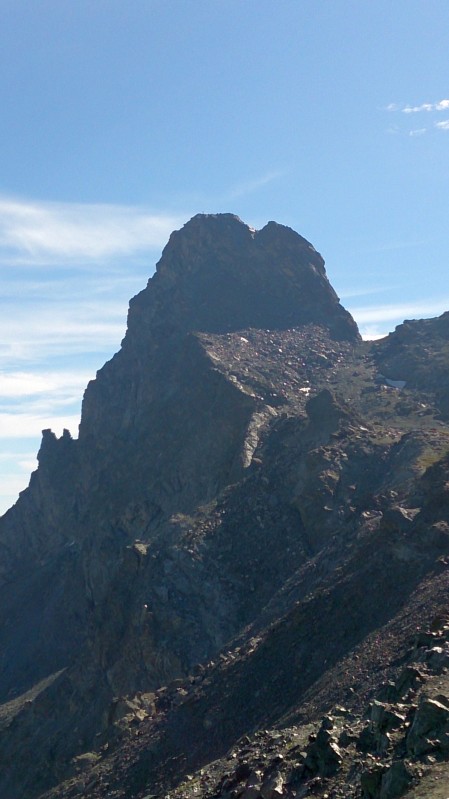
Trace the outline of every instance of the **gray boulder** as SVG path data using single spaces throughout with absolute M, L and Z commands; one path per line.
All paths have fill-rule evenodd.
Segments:
M 419 756 L 429 752 L 440 747 L 449 731 L 449 707 L 437 700 L 428 698 L 424 698 L 420 703 L 417 709 L 414 720 L 407 738 L 407 748 L 409 753 L 414 756 Z

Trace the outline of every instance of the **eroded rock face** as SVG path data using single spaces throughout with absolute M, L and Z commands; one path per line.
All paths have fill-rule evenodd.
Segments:
M 215 496 L 218 488 L 237 478 L 242 431 L 238 432 L 238 406 L 242 406 L 242 430 L 246 428 L 256 408 L 250 396 L 232 390 L 233 386 L 220 380 L 220 372 L 211 369 L 193 333 L 227 334 L 248 328 L 282 330 L 311 323 L 324 326 L 332 336 L 351 342 L 358 341 L 357 327 L 351 317 L 341 306 L 325 274 L 323 259 L 308 242 L 289 228 L 271 222 L 260 231 L 254 231 L 231 214 L 196 216 L 180 231 L 173 233 L 148 287 L 131 301 L 126 335 L 121 350 L 98 374 L 86 391 L 80 428 L 80 446 L 86 449 L 90 461 L 98 450 L 101 460 L 95 470 L 103 468 L 105 460 L 111 459 L 122 485 L 121 462 L 127 472 L 133 467 L 134 493 L 141 482 L 145 497 L 151 485 L 153 494 L 186 495 L 186 501 L 175 509 L 186 512 Z M 159 473 L 160 491 L 157 478 L 144 474 L 153 464 Z M 170 478 L 161 475 L 169 462 Z M 114 475 L 107 474 L 108 492 Z M 147 457 L 152 449 L 156 458 Z M 146 441 L 143 458 L 140 453 Z
M 109 784 L 89 774 L 125 742 L 126 764 L 120 766 L 128 781 L 115 795 L 129 798 L 152 793 L 145 779 L 175 781 L 189 760 L 192 767 L 217 756 L 248 732 L 277 723 L 308 703 L 315 713 L 334 702 L 340 681 L 347 695 L 354 681 L 363 697 L 382 675 L 382 653 L 406 632 L 383 633 L 430 574 L 444 570 L 449 551 L 447 486 L 449 478 L 449 432 L 441 418 L 438 390 L 400 389 L 378 380 L 379 362 L 387 357 L 383 344 L 362 344 L 354 320 L 341 306 L 326 277 L 323 259 L 307 241 L 290 229 L 272 222 L 256 232 L 231 214 L 198 216 L 173 234 L 146 289 L 131 301 L 127 332 L 120 351 L 99 372 L 86 391 L 78 440 L 44 431 L 38 469 L 17 503 L 0 521 L 0 754 L 10 766 L 0 778 L 0 793 L 11 799 L 33 799 L 64 778 L 72 781 L 63 796 L 77 790 L 107 797 Z M 344 747 L 384 747 L 407 724 L 399 700 L 412 693 L 422 674 L 413 667 L 398 686 L 390 680 L 363 731 L 326 720 L 301 761 L 315 788 L 323 780 L 344 778 Z M 261 769 L 241 767 L 234 778 L 250 798 L 279 799 L 290 792 L 280 759 Z M 377 774 L 365 777 L 366 789 L 392 796 L 403 776 L 389 758 Z M 437 639 L 424 668 L 445 669 L 447 652 Z M 366 642 L 370 668 L 361 669 L 351 653 Z M 336 680 L 325 677 L 334 668 L 340 676 Z
M 309 242 L 288 227 L 270 221 L 261 231 L 255 231 L 231 214 L 197 215 L 180 230 L 172 234 L 147 288 L 131 301 L 125 347 L 137 341 L 140 347 L 146 335 L 161 334 L 165 337 L 175 330 L 221 333 L 250 328 L 288 329 L 307 322 L 324 323 L 337 338 L 353 340 L 358 336 L 356 325 L 349 314 L 340 306 L 338 299 L 327 278 L 322 257 Z
M 257 430 L 271 418 L 265 403 L 252 389 L 242 390 L 212 359 L 198 334 L 219 334 L 253 327 L 284 329 L 309 322 L 322 323 L 331 334 L 353 342 L 359 340 L 356 325 L 340 304 L 325 275 L 323 259 L 306 240 L 288 228 L 270 222 L 262 231 L 254 231 L 232 214 L 196 216 L 180 231 L 174 232 L 146 289 L 131 301 L 127 332 L 120 352 L 100 370 L 86 390 L 78 441 L 66 434 L 58 441 L 51 431 L 44 431 L 38 469 L 16 505 L 2 520 L 0 535 L 0 577 L 6 585 L 17 570 L 33 571 L 30 605 L 40 607 L 50 559 L 62 575 L 67 557 L 82 573 L 78 592 L 52 579 L 54 596 L 47 599 L 49 609 L 61 593 L 67 594 L 65 615 L 80 617 L 68 649 L 75 652 L 82 641 L 92 607 L 97 612 L 122 566 L 122 551 L 136 538 L 154 538 L 174 513 L 191 514 L 198 506 L 212 501 L 225 486 L 241 480 L 258 441 Z M 41 638 L 28 637 L 31 679 L 43 676 L 48 668 L 39 669 Z M 62 622 L 54 636 L 55 653 L 61 646 L 61 658 L 55 656 L 58 668 L 65 662 L 67 649 Z M 14 687 L 7 681 L 6 694 Z

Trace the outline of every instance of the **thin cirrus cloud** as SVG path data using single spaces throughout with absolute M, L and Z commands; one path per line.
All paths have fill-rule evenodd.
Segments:
M 281 170 L 273 170 L 265 173 L 257 178 L 240 183 L 230 189 L 226 196 L 226 200 L 231 199 L 236 199 L 252 193 L 281 178 L 285 175 L 285 171 Z
M 85 387 L 96 371 L 119 347 L 126 329 L 126 315 L 129 297 L 143 288 L 154 267 L 155 254 L 165 245 L 171 231 L 184 223 L 186 217 L 162 212 L 154 213 L 145 208 L 99 204 L 39 202 L 2 196 L 0 200 L 0 267 L 2 278 L 2 291 L 0 299 L 0 442 L 9 441 L 12 454 L 1 461 L 0 513 L 13 502 L 18 490 L 24 487 L 27 471 L 34 462 L 31 456 L 23 457 L 24 446 L 30 452 L 37 452 L 42 428 L 52 428 L 59 436 L 66 427 L 76 436 L 79 422 L 81 401 Z
M 78 373 L 62 371 L 43 372 L 17 371 L 12 373 L 4 372 L 0 374 L 1 396 L 1 402 L 8 401 L 24 397 L 30 398 L 49 393 L 57 394 L 60 398 L 62 390 L 65 400 L 71 400 L 74 392 L 77 393 L 84 388 L 91 375 L 85 372 Z
M 118 346 L 126 326 L 126 313 L 129 297 L 144 287 L 147 278 L 154 266 L 154 254 L 164 246 L 172 230 L 183 225 L 185 217 L 167 213 L 152 213 L 145 208 L 99 204 L 40 202 L 0 197 L 0 267 L 2 275 L 2 295 L 0 299 L 0 368 L 7 363 L 37 359 L 41 361 L 49 355 L 96 352 Z
M 0 405 L 0 439 L 16 439 L 16 447 L 19 440 L 34 438 L 36 443 L 41 431 L 48 427 L 61 434 L 64 428 L 68 428 L 73 435 L 77 435 L 80 413 L 81 398 L 88 381 L 95 375 L 86 371 L 55 371 L 51 372 L 27 371 L 10 373 L 3 371 L 0 375 L 1 398 Z M 16 453 L 16 468 L 23 460 L 23 454 Z
M 172 230 L 184 224 L 185 216 L 151 212 L 143 208 L 129 206 L 51 202 L 38 202 L 0 198 L 0 258 L 2 262 L 40 265 L 56 262 L 60 265 L 81 261 L 87 262 L 133 254 L 145 250 L 162 248 Z
M 39 307 L 34 308 L 31 315 L 29 307 L 16 304 L 11 314 L 0 317 L 0 364 L 25 362 L 29 361 L 40 362 L 51 356 L 96 352 L 119 344 L 126 328 L 126 305 L 109 301 L 94 308 L 90 302 L 79 304 L 75 301 L 58 304 L 47 301 Z
M 28 439 L 36 436 L 36 431 L 40 431 L 47 428 L 53 429 L 57 435 L 61 435 L 64 428 L 68 428 L 71 432 L 76 434 L 79 422 L 79 414 L 69 414 L 55 418 L 54 416 L 37 414 L 19 413 L 2 413 L 0 415 L 0 439 Z
M 338 292 L 340 300 L 346 301 L 358 297 L 364 297 L 385 293 L 398 287 L 390 285 L 382 285 L 369 288 L 359 288 L 355 287 L 347 288 L 341 288 Z
M 72 275 L 55 275 L 43 277 L 37 270 L 33 279 L 20 273 L 20 292 L 18 292 L 18 268 L 13 266 L 9 273 L 9 277 L 3 277 L 1 287 L 1 302 L 17 300 L 18 294 L 22 297 L 32 297 L 35 304 L 51 299 L 55 302 L 63 302 L 79 300 L 82 306 L 86 296 L 100 300 L 106 294 L 111 294 L 116 292 L 126 293 L 129 298 L 136 287 L 136 282 L 143 288 L 143 282 L 154 267 L 152 262 L 148 257 L 143 265 L 137 269 L 130 268 L 129 261 L 126 265 L 126 274 L 119 274 L 124 267 L 122 262 L 117 268 L 117 272 L 112 271 L 109 263 L 105 263 L 103 268 L 92 270 L 88 273 L 83 270 L 82 266 Z
M 69 430 L 73 436 L 77 436 L 80 417 L 81 398 L 88 382 L 95 374 L 95 367 L 90 374 L 87 370 L 21 371 L 10 372 L 3 370 L 0 374 L 0 440 L 2 444 L 2 451 L 0 455 L 0 471 L 2 478 L 0 482 L 0 514 L 6 511 L 15 501 L 19 492 L 28 484 L 30 472 L 36 468 L 36 454 L 38 450 L 42 430 L 49 428 L 59 437 L 65 428 Z
M 353 306 L 349 305 L 348 309 L 351 313 L 361 328 L 372 325 L 380 325 L 393 322 L 399 323 L 406 319 L 412 319 L 437 316 L 445 312 L 449 309 L 449 295 L 448 297 L 435 299 L 431 298 L 425 301 L 416 303 L 411 303 L 385 304 L 373 306 Z
M 35 466 L 33 455 L 38 449 L 42 429 L 51 428 L 60 436 L 65 427 L 77 435 L 83 391 L 95 372 L 119 347 L 126 329 L 126 316 L 129 297 L 143 288 L 154 267 L 155 257 L 166 242 L 171 231 L 184 223 L 186 217 L 168 213 L 154 213 L 145 208 L 96 204 L 57 203 L 13 199 L 2 196 L 0 200 L 0 268 L 2 279 L 0 303 L 0 440 L 4 456 L 0 461 L 0 514 L 10 506 L 27 483 L 29 473 Z
M 126 313 L 130 296 L 143 288 L 154 267 L 155 257 L 165 244 L 172 230 L 181 226 L 187 217 L 165 212 L 155 213 L 144 207 L 34 201 L 0 196 L 0 268 L 2 279 L 0 303 L 0 438 L 2 454 L 0 461 L 0 513 L 7 509 L 27 483 L 29 473 L 35 466 L 34 453 L 38 452 L 41 430 L 51 428 L 59 436 L 65 427 L 77 436 L 83 392 L 89 380 L 119 346 L 126 329 Z

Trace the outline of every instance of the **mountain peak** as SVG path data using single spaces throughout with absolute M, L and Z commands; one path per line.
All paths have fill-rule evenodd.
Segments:
M 78 439 L 44 430 L 37 469 L 17 502 L 0 520 L 0 758 L 0 795 L 9 799 L 68 799 L 81 793 L 94 799 L 156 797 L 200 799 L 248 796 L 248 775 L 256 774 L 255 799 L 311 795 L 393 797 L 407 784 L 430 799 L 448 761 L 449 680 L 445 674 L 449 644 L 449 462 L 448 313 L 436 320 L 407 322 L 383 342 L 361 343 L 353 320 L 341 306 L 326 276 L 323 260 L 308 241 L 289 228 L 271 221 L 258 232 L 230 214 L 199 215 L 173 234 L 146 289 L 131 302 L 128 332 L 122 350 L 103 366 L 86 390 Z M 422 753 L 430 752 L 428 767 L 422 769 Z
M 349 313 L 343 309 L 326 275 L 323 258 L 308 241 L 289 227 L 270 221 L 260 230 L 256 230 L 232 214 L 197 214 L 179 230 L 172 233 L 148 287 L 130 302 L 129 335 L 132 339 L 142 330 L 168 323 L 179 330 L 217 332 L 253 328 L 286 329 L 308 323 L 324 324 L 336 338 L 351 339 L 358 338 L 357 326 Z

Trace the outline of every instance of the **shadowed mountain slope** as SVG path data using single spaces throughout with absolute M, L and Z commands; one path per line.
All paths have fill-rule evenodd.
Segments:
M 449 433 L 445 402 L 448 328 L 445 319 L 406 323 L 381 343 L 362 343 L 353 319 L 342 307 L 328 281 L 320 254 L 296 232 L 273 222 L 256 232 L 230 214 L 197 216 L 171 236 L 149 285 L 130 302 L 127 332 L 120 350 L 86 388 L 78 440 L 44 431 L 37 470 L 17 502 L 0 520 L 0 719 L 1 795 L 7 799 L 47 797 L 139 797 L 174 793 L 236 799 L 252 786 L 217 787 L 211 762 L 226 759 L 229 748 L 244 762 L 244 738 L 275 726 L 298 738 L 336 703 L 359 715 L 385 679 L 395 677 L 416 626 L 430 623 L 447 599 L 446 565 L 449 561 Z M 328 787 L 312 752 L 308 764 L 280 794 L 254 792 L 243 799 L 278 799 L 334 790 L 333 796 L 361 796 L 361 777 Z M 384 741 L 386 772 L 392 755 Z M 209 781 L 191 775 L 198 768 Z

